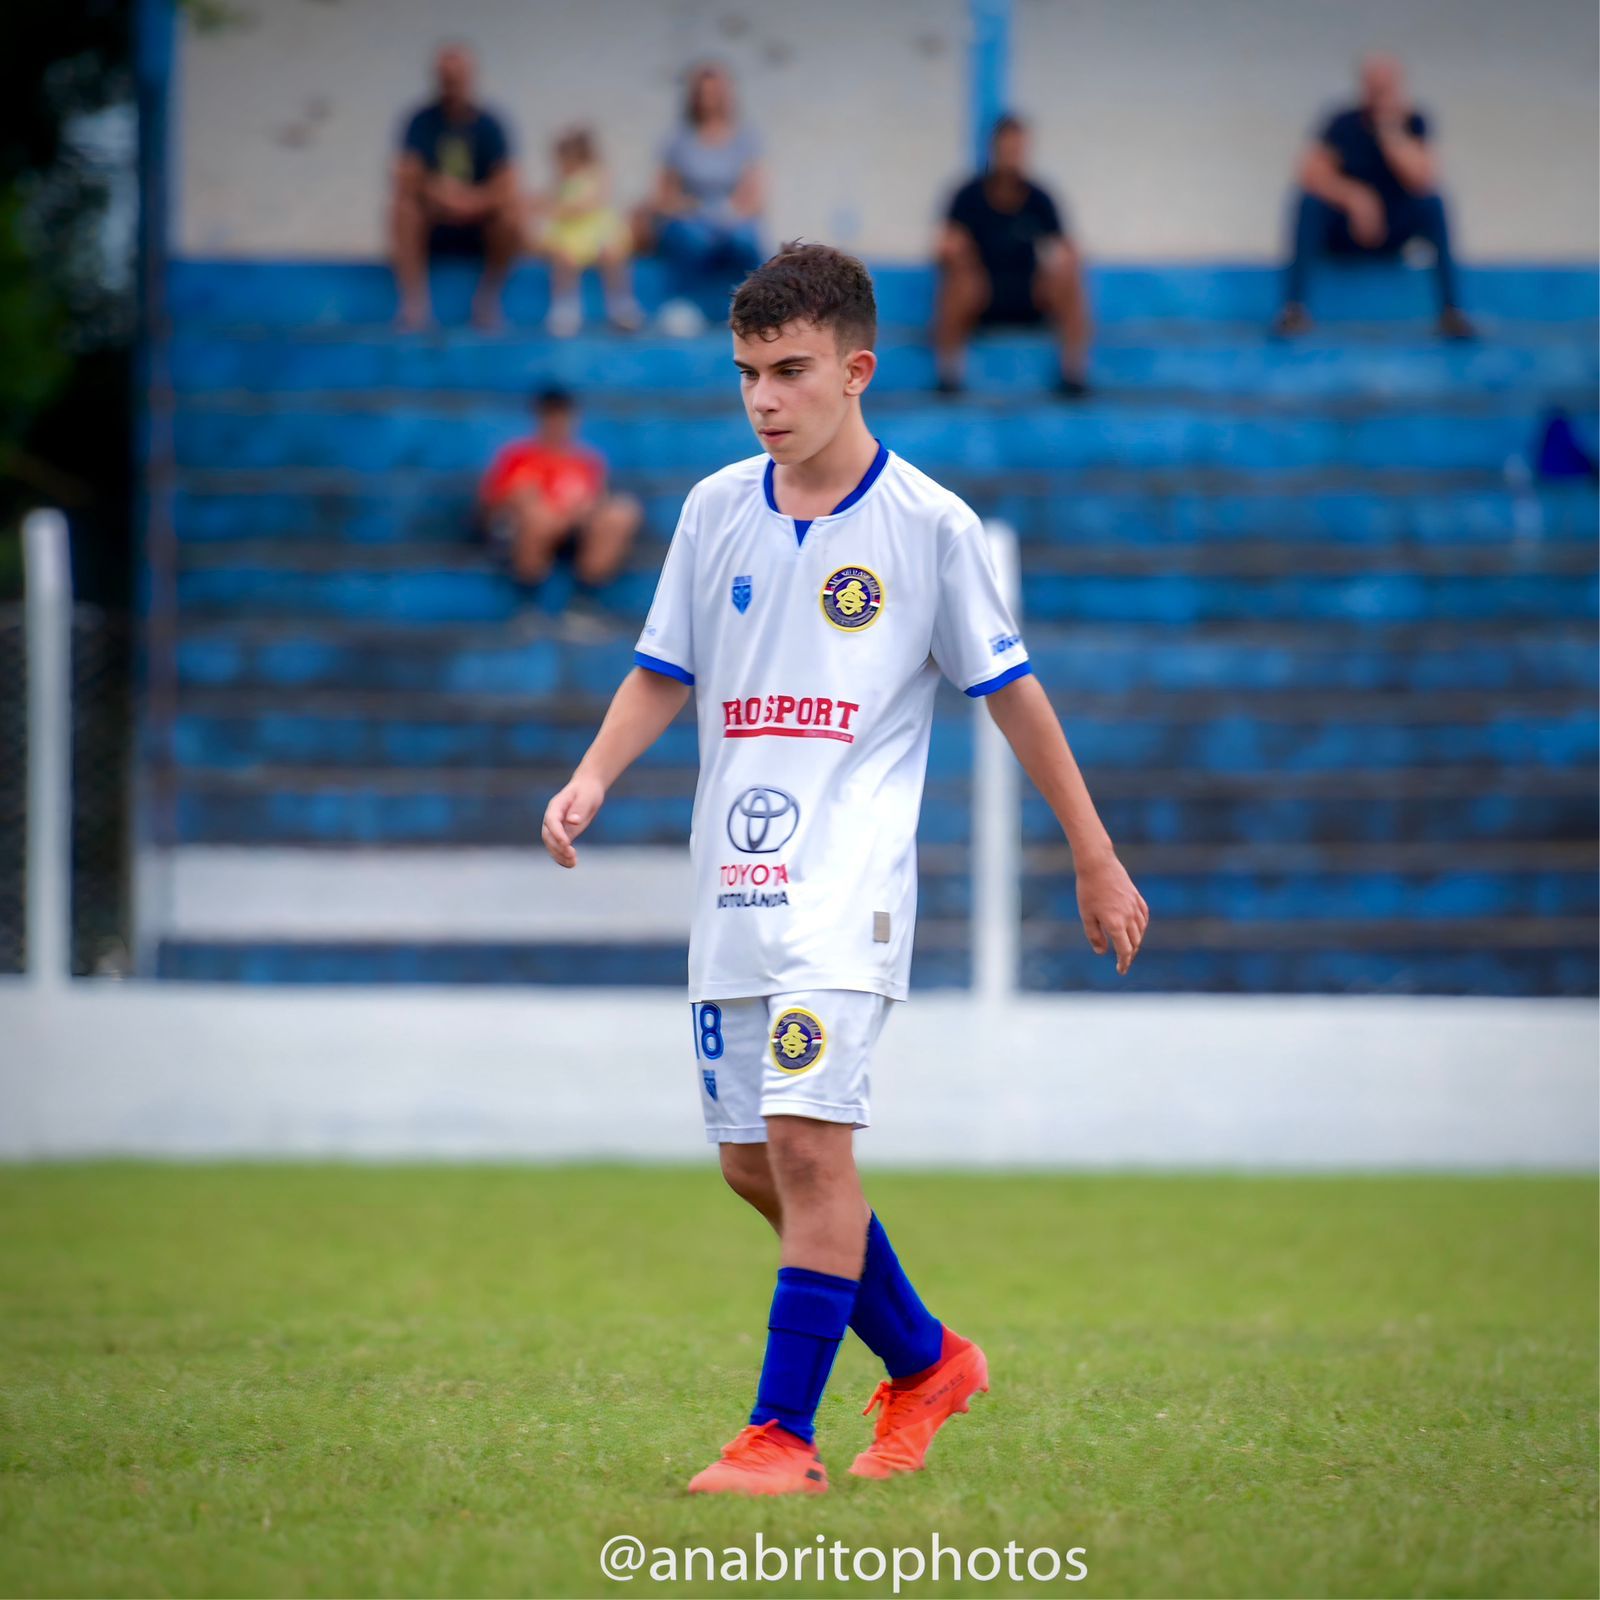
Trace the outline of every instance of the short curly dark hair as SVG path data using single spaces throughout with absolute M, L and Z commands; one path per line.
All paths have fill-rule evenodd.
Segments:
M 733 296 L 728 324 L 737 336 L 774 339 L 786 324 L 802 320 L 820 328 L 832 327 L 842 349 L 873 348 L 878 317 L 871 275 L 858 259 L 831 246 L 793 241 L 788 242 L 744 280 Z

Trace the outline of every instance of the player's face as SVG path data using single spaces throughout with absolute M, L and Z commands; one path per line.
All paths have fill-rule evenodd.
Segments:
M 850 413 L 852 399 L 860 395 L 876 366 L 872 352 L 842 350 L 834 329 L 791 322 L 774 339 L 734 336 L 734 360 L 740 374 L 742 396 L 749 419 L 764 449 L 780 464 L 793 465 L 810 459 L 830 443 Z

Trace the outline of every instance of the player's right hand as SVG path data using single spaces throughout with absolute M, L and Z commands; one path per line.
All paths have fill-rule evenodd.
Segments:
M 545 812 L 541 834 L 545 848 L 558 865 L 571 869 L 578 863 L 574 842 L 590 824 L 604 802 L 605 789 L 597 780 L 576 773 L 572 780 L 552 798 Z

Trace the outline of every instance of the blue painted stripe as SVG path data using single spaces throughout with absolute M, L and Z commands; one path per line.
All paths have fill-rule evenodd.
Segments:
M 635 664 L 645 669 L 672 678 L 692 687 L 695 682 L 694 675 L 672 663 L 637 650 L 634 653 Z
M 990 694 L 1031 673 L 1033 669 L 1030 661 L 1023 661 L 1002 673 L 994 678 L 965 689 L 966 696 L 979 697 Z
M 993 128 L 1000 115 L 1008 109 L 1011 47 L 1012 0 L 969 0 L 971 39 L 968 55 L 968 91 L 969 139 L 976 169 L 981 172 L 988 168 Z

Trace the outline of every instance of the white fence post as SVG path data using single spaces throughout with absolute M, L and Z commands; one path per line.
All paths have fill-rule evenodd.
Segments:
M 1019 768 L 980 696 L 975 702 L 973 798 L 973 892 L 974 986 L 980 1001 L 1001 1007 L 1013 998 L 1018 984 L 1020 950 L 1020 907 L 1021 833 Z M 1016 534 L 1008 524 L 992 520 L 984 525 L 1002 593 L 1020 626 L 1020 573 Z
M 23 526 L 28 719 L 28 799 L 26 859 L 26 969 L 33 983 L 45 988 L 70 979 L 71 829 L 71 646 L 72 598 L 68 531 L 65 517 L 57 510 L 37 510 L 27 515 Z

